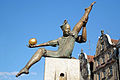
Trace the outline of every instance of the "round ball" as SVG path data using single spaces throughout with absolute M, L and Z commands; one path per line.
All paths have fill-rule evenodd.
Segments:
M 36 38 L 31 38 L 29 41 L 30 46 L 31 45 L 33 45 L 37 44 L 37 42 Z

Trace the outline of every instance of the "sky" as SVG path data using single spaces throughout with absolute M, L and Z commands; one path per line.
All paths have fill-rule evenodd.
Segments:
M 86 8 L 95 0 L 0 0 L 0 46 L 1 44 L 0 51 L 0 80 L 43 80 L 44 78 L 44 70 L 45 58 L 43 57 L 39 62 L 32 66 L 30 70 L 28 71 L 31 72 L 27 75 L 23 75 L 17 78 L 15 77 L 16 73 L 22 69 L 32 56 L 37 50 L 39 48 L 34 48 L 32 49 L 27 47 L 29 39 L 34 38 L 36 38 L 38 43 L 37 44 L 43 43 L 52 40 L 54 40 L 62 36 L 62 31 L 60 27 L 63 23 L 63 22 L 66 18 L 72 29 L 74 26 L 80 19 L 83 15 L 85 11 L 83 10 Z M 78 58 L 78 54 L 80 54 L 82 48 L 86 54 L 90 55 L 94 55 L 95 53 L 98 38 L 101 34 L 100 31 L 104 29 L 105 34 L 108 34 L 112 39 L 116 39 L 116 40 L 120 39 L 120 26 L 119 28 L 120 20 L 119 22 L 120 16 L 120 4 L 120 0 L 96 0 L 96 4 L 94 5 L 92 10 L 89 16 L 89 19 L 86 27 L 87 29 L 87 42 L 82 44 L 76 43 L 72 54 L 73 57 Z M 54 48 L 50 47 L 44 47 L 48 50 L 57 50 L 58 47 Z

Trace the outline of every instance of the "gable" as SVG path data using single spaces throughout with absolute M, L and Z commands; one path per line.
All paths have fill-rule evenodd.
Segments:
M 98 56 L 99 55 L 101 51 L 105 50 L 109 47 L 113 45 L 111 39 L 109 35 L 105 34 L 104 34 L 100 36 L 97 43 L 96 52 L 95 56 Z

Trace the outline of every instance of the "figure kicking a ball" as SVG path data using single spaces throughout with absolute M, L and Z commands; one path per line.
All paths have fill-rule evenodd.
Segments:
M 70 27 L 70 26 L 67 21 L 68 20 L 65 20 L 62 26 L 60 26 L 63 32 L 63 36 L 55 40 L 49 41 L 45 43 L 37 45 L 33 44 L 29 44 L 29 46 L 27 47 L 32 48 L 39 47 L 48 46 L 52 46 L 54 47 L 59 46 L 57 51 L 51 51 L 47 50 L 44 48 L 39 48 L 32 57 L 26 65 L 16 76 L 17 77 L 24 73 L 24 74 L 28 74 L 29 72 L 30 67 L 37 62 L 43 57 L 47 57 L 62 58 L 71 58 L 72 52 L 74 47 L 74 43 L 76 42 L 81 43 L 86 42 L 87 38 L 85 37 L 87 36 L 86 33 L 86 24 L 88 20 L 88 16 L 95 2 L 93 2 L 89 7 L 85 9 L 85 12 L 83 16 L 80 20 L 75 26 L 72 31 Z M 82 35 L 78 35 L 81 29 L 82 29 Z

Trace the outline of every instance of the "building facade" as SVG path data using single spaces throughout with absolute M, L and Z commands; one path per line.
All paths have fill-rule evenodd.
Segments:
M 94 58 L 94 63 L 93 70 L 94 76 L 94 80 L 119 80 L 119 58 L 118 56 L 119 54 L 117 46 L 116 46 L 118 42 L 118 40 L 111 39 L 109 35 L 105 34 L 104 35 L 104 31 L 101 31 L 101 35 L 98 40 L 97 44 L 96 51 Z
M 119 54 L 118 56 L 119 60 L 119 73 L 120 75 L 120 38 L 117 44 L 117 51 Z M 119 76 L 119 78 L 120 78 L 120 77 Z
M 79 55 L 80 65 L 80 69 L 81 75 L 84 80 L 93 80 L 93 72 L 92 74 L 93 68 L 93 57 L 95 56 L 88 55 L 87 56 L 85 52 L 84 54 L 82 49 L 81 51 L 81 54 Z

